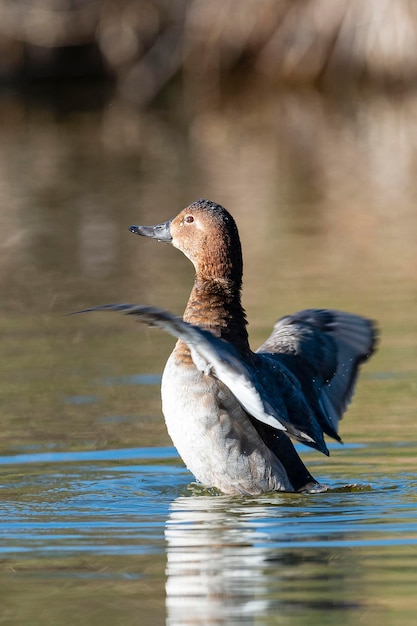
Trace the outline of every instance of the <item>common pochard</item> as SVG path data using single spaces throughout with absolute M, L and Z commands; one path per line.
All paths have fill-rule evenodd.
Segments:
M 242 269 L 241 245 L 235 221 L 225 208 L 203 198 L 184 209 L 172 220 L 153 226 L 131 226 L 133 233 L 169 243 L 183 252 L 194 265 L 197 275 L 182 319 L 156 307 L 124 304 L 98 306 L 87 310 L 112 310 L 134 315 L 144 322 L 163 329 L 178 339 L 165 367 L 162 379 L 162 406 L 169 435 L 186 465 L 198 481 L 209 487 L 215 487 L 225 494 L 258 494 L 271 491 L 318 492 L 326 490 L 305 467 L 289 437 L 328 454 L 324 434 L 340 441 L 337 425 L 352 397 L 360 365 L 369 358 L 375 348 L 376 330 L 372 321 L 354 314 L 325 309 L 307 309 L 277 320 L 270 337 L 253 353 L 249 347 L 246 316 L 241 303 Z

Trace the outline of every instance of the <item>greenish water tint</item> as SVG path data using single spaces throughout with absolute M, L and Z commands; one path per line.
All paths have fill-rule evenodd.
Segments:
M 56 100 L 23 100 L 10 90 L 0 98 L 0 292 L 0 622 L 9 625 L 137 624 L 150 625 L 224 624 L 392 626 L 415 623 L 417 578 L 417 395 L 416 236 L 417 230 L 415 158 L 417 142 L 414 94 L 384 94 L 326 99 L 316 92 L 269 92 L 260 88 L 231 94 L 218 106 L 184 99 L 175 89 L 151 109 L 142 111 L 116 100 L 97 106 L 97 101 L 77 107 L 76 93 L 56 93 Z M 195 486 L 167 437 L 160 406 L 160 375 L 174 342 L 169 337 L 117 315 L 65 316 L 72 311 L 110 302 L 138 302 L 182 313 L 193 281 L 192 267 L 175 249 L 131 236 L 129 225 L 159 223 L 202 195 L 226 205 L 238 222 L 244 255 L 244 298 L 252 347 L 262 344 L 277 317 L 308 307 L 330 307 L 361 313 L 379 321 L 381 346 L 362 372 L 354 402 L 340 426 L 345 446 L 332 445 L 329 459 L 305 449 L 301 452 L 313 475 L 330 486 L 328 493 L 311 495 L 272 494 L 258 498 L 227 498 Z

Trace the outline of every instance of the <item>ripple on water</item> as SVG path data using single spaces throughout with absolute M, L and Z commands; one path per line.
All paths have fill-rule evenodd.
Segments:
M 111 572 L 112 585 L 130 580 L 155 589 L 154 598 L 167 595 L 167 610 L 172 624 L 184 624 L 191 610 L 198 624 L 221 618 L 230 623 L 249 623 L 257 615 L 280 611 L 282 616 L 306 609 L 323 624 L 332 623 L 328 615 L 346 617 L 346 612 L 364 612 L 370 601 L 379 603 L 383 594 L 392 594 L 394 588 L 406 607 L 405 589 L 417 584 L 415 561 L 417 554 L 417 516 L 414 475 L 408 470 L 407 459 L 414 454 L 415 446 L 398 445 L 406 464 L 388 467 L 382 461 L 387 452 L 383 445 L 346 446 L 332 463 L 308 452 L 311 467 L 329 486 L 329 491 L 318 494 L 266 494 L 256 497 L 228 497 L 192 483 L 174 448 L 141 448 L 101 451 L 24 453 L 0 458 L 1 483 L 0 560 L 35 573 L 44 582 L 58 568 L 61 580 L 82 580 L 86 591 L 102 580 L 103 571 Z M 369 467 L 362 481 L 348 486 L 345 478 L 362 467 Z

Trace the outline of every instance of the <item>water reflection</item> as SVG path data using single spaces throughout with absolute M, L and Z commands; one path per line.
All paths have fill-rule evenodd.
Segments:
M 417 538 L 415 475 L 415 445 L 349 446 L 343 455 L 343 464 L 326 459 L 315 470 L 334 489 L 330 493 L 312 495 L 272 494 L 250 498 L 233 498 L 209 493 L 200 486 L 187 487 L 190 477 L 172 448 L 145 448 L 75 452 L 28 450 L 26 454 L 0 457 L 1 490 L 0 521 L 0 598 L 3 606 L 19 617 L 15 623 L 73 624 L 74 603 L 94 618 L 87 623 L 165 624 L 172 626 L 198 624 L 316 624 L 332 626 L 336 623 L 384 626 L 415 623 L 415 605 Z M 340 481 L 355 472 L 363 478 L 371 474 L 376 486 L 366 491 L 340 490 Z M 41 617 L 33 623 L 34 609 Z
M 417 260 L 416 162 L 416 95 L 369 95 L 327 99 L 315 91 L 277 93 L 258 88 L 228 94 L 221 106 L 212 108 L 174 91 L 150 111 L 140 111 L 116 99 L 94 107 L 67 106 L 74 93 L 51 106 L 20 99 L 10 92 L 0 101 L 0 193 L 1 383 L 2 543 L 5 555 L 0 568 L 2 603 L 27 624 L 40 607 L 40 624 L 73 623 L 75 605 L 101 623 L 162 623 L 166 533 L 168 622 L 172 624 L 243 623 L 358 624 L 385 626 L 415 623 L 416 555 L 417 542 L 415 482 L 417 423 L 415 280 Z M 182 497 L 189 477 L 170 447 L 160 408 L 159 377 L 172 346 L 171 339 L 118 317 L 67 318 L 63 313 L 100 303 L 119 301 L 146 302 L 181 313 L 193 281 L 192 267 L 174 249 L 135 239 L 126 230 L 131 223 L 155 223 L 171 217 L 179 208 L 203 195 L 225 204 L 235 216 L 242 236 L 245 266 L 243 297 L 254 348 L 264 340 L 277 316 L 302 308 L 328 306 L 357 311 L 379 320 L 384 335 L 381 349 L 360 383 L 355 403 L 341 426 L 345 442 L 356 443 L 309 464 L 320 477 L 342 485 L 348 480 L 373 485 L 369 491 L 305 498 L 286 495 L 244 501 L 204 495 Z M 103 571 L 115 582 L 103 588 Z
M 389 96 L 373 93 L 339 101 L 313 91 L 280 93 L 263 88 L 246 93 L 230 92 L 220 107 L 196 107 L 175 91 L 152 110 L 140 111 L 117 99 L 100 108 L 67 109 L 59 101 L 49 107 L 8 94 L 0 103 L 1 144 L 0 149 L 0 283 L 5 337 L 1 352 L 9 391 L 2 419 L 2 432 L 13 431 L 13 440 L 27 437 L 53 443 L 58 438 L 92 441 L 98 413 L 108 411 L 112 415 L 153 415 L 160 425 L 157 437 L 131 430 L 119 440 L 121 429 L 99 433 L 98 442 L 127 446 L 161 442 L 169 444 L 161 421 L 159 391 L 150 388 L 136 393 L 123 382 L 138 375 L 160 375 L 173 341 L 119 318 L 63 318 L 63 313 L 99 303 L 125 301 L 148 303 L 182 313 L 194 277 L 191 265 L 175 249 L 136 239 L 126 230 L 131 223 L 154 223 L 170 217 L 189 202 L 205 195 L 225 204 L 236 218 L 241 234 L 244 256 L 244 304 L 249 316 L 252 347 L 260 345 L 279 316 L 302 308 L 326 306 L 356 311 L 379 321 L 383 334 L 381 349 L 369 370 L 408 372 L 408 379 L 380 384 L 385 402 L 374 404 L 371 413 L 379 415 L 379 429 L 363 418 L 354 433 L 383 436 L 392 433 L 392 414 L 400 415 L 409 432 L 417 434 L 414 416 L 416 392 L 413 380 L 415 369 L 415 285 L 417 214 L 414 207 L 417 187 L 413 166 L 417 145 L 414 129 L 416 117 L 415 94 Z M 103 407 L 82 412 L 77 404 L 71 412 L 66 398 L 97 396 Z M 114 381 L 103 389 L 91 388 L 95 379 Z M 73 433 L 63 428 L 62 415 L 69 416 Z M 343 426 L 343 436 L 352 423 L 352 411 Z M 111 405 L 125 393 L 123 406 Z M 377 396 L 377 384 L 368 393 Z
M 342 611 L 344 624 L 350 622 L 349 613 L 360 610 L 362 603 L 355 595 L 351 579 L 352 567 L 357 570 L 356 558 L 340 554 L 336 568 L 333 546 L 316 548 L 302 548 L 303 538 L 294 536 L 294 524 L 313 513 L 306 504 L 302 504 L 291 496 L 277 495 L 243 502 L 223 497 L 180 497 L 172 503 L 166 528 L 167 552 L 167 622 L 170 626 L 206 624 L 256 624 L 260 614 L 264 616 L 278 611 L 284 620 L 301 611 L 317 612 L 317 623 L 314 617 L 311 621 L 318 624 L 322 613 L 331 609 L 334 620 Z M 293 548 L 278 548 L 272 535 L 279 535 L 278 543 L 293 544 Z M 324 543 L 328 532 L 327 528 L 320 537 L 312 536 Z M 293 507 L 291 516 L 287 507 Z
M 237 620 L 251 623 L 255 614 L 266 610 L 269 601 L 260 597 L 256 602 L 256 587 L 262 588 L 262 569 L 266 556 L 266 550 L 261 548 L 254 550 L 253 545 L 257 538 L 255 533 L 243 524 L 236 524 L 236 517 L 229 519 L 224 516 L 224 503 L 219 504 L 216 498 L 193 497 L 191 498 L 180 498 L 172 504 L 166 529 L 167 549 L 167 582 L 166 586 L 168 619 L 167 623 L 171 625 L 195 624 L 233 623 Z
M 417 148 L 415 136 L 407 130 L 415 127 L 415 94 L 402 97 L 371 94 L 339 102 L 312 91 L 275 93 L 264 89 L 256 93 L 230 94 L 219 108 L 184 108 L 180 94 L 170 107 L 141 112 L 117 100 L 102 109 L 73 113 L 45 109 L 9 96 L 0 103 L 2 142 L 0 149 L 0 186 L 2 239 L 0 281 L 8 303 L 23 305 L 36 298 L 45 309 L 63 310 L 72 296 L 85 303 L 108 291 L 113 297 L 144 296 L 154 300 L 159 293 L 177 303 L 176 290 L 165 270 L 172 261 L 174 269 L 185 267 L 170 252 L 132 241 L 126 230 L 132 221 L 152 222 L 168 218 L 191 201 L 205 195 L 226 205 L 237 219 L 243 238 L 246 271 L 256 274 L 271 262 L 276 269 L 275 282 L 290 278 L 298 282 L 305 274 L 320 275 L 335 283 L 342 275 L 348 287 L 364 289 L 365 276 L 371 288 L 383 273 L 386 281 L 409 280 L 417 263 L 414 233 L 417 227 L 414 200 L 417 190 L 413 167 Z

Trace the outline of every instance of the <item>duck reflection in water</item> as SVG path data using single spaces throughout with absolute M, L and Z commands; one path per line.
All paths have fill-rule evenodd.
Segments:
M 289 437 L 328 455 L 324 434 L 339 441 L 338 424 L 352 397 L 360 366 L 375 350 L 376 330 L 373 322 L 359 315 L 326 309 L 307 309 L 277 320 L 270 337 L 253 353 L 249 347 L 246 316 L 241 303 L 242 271 L 242 252 L 237 226 L 227 210 L 214 202 L 202 199 L 190 205 L 171 220 L 154 226 L 133 226 L 129 229 L 136 234 L 172 244 L 186 255 L 195 266 L 195 280 L 183 318 L 151 306 L 124 304 L 101 305 L 85 311 L 121 311 L 151 325 L 161 328 L 178 339 L 164 370 L 162 381 L 162 405 L 168 431 L 185 464 L 200 483 L 228 494 L 259 494 L 272 491 L 320 492 L 326 490 L 305 467 Z
M 165 531 L 167 558 L 166 602 L 167 623 L 171 626 L 227 624 L 288 623 L 328 623 L 329 614 L 335 622 L 357 623 L 358 617 L 364 610 L 357 587 L 361 586 L 356 550 L 344 550 L 335 557 L 334 542 L 342 544 L 346 538 L 343 533 L 317 521 L 323 515 L 308 506 L 312 499 L 282 493 L 266 494 L 251 499 L 222 496 L 215 498 L 201 493 L 195 496 L 179 497 L 171 503 Z

